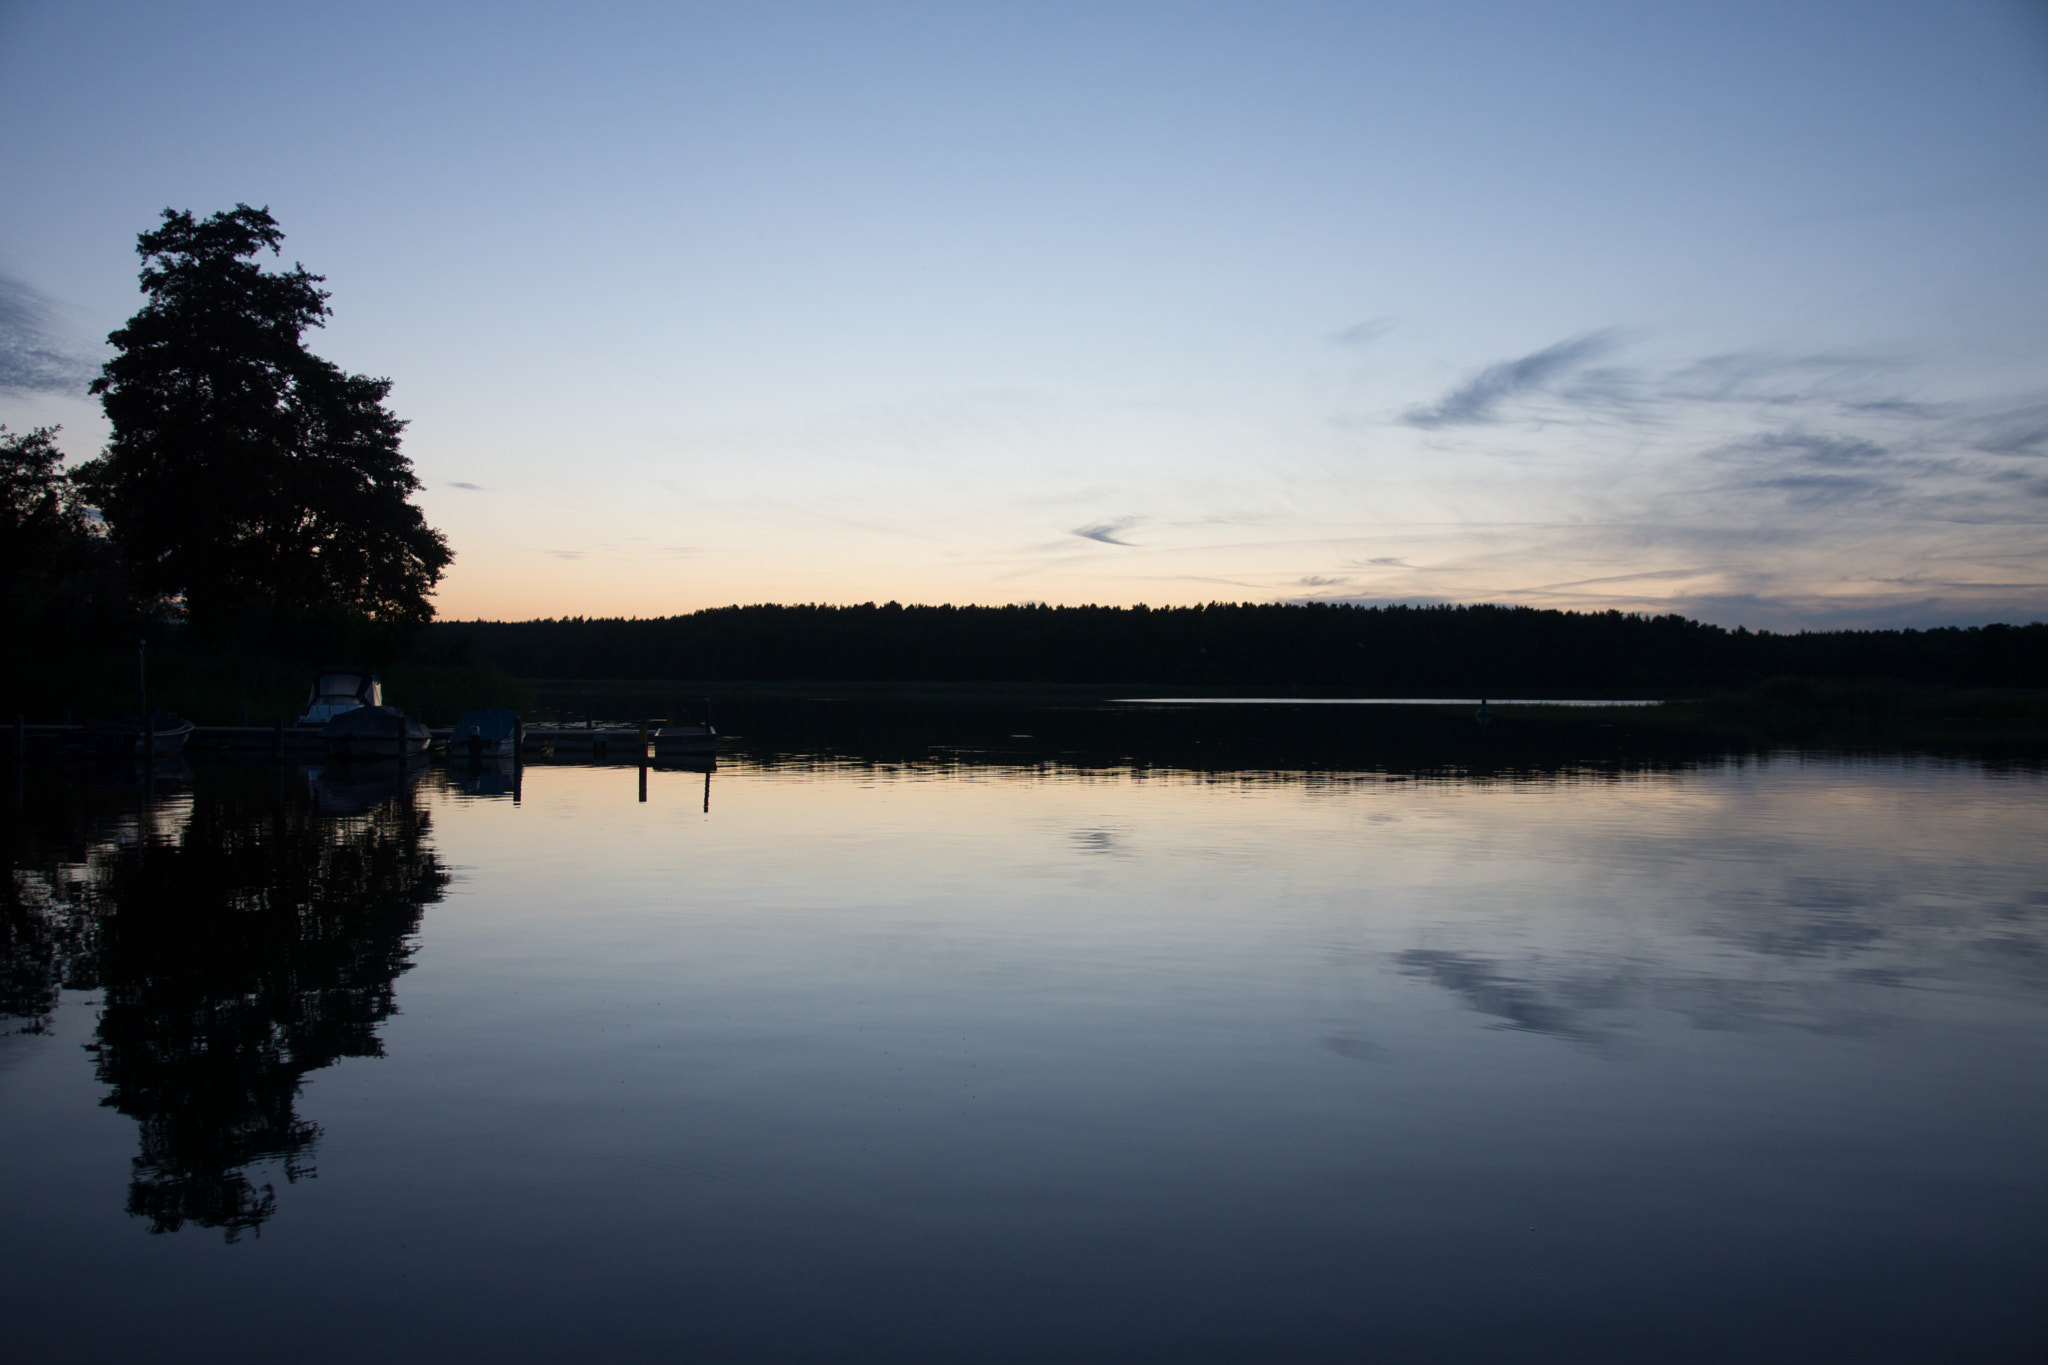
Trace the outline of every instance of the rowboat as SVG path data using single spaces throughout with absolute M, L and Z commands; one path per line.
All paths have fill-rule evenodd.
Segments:
M 117 716 L 73 733 L 66 746 L 105 756 L 163 756 L 181 753 L 195 727 L 191 721 L 169 714 Z

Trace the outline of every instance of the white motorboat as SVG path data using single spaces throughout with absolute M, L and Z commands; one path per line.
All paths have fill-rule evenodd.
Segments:
M 432 739 L 426 727 L 395 708 L 379 704 L 346 710 L 326 723 L 321 731 L 329 756 L 339 760 L 366 758 L 398 758 L 424 752 Z
M 378 707 L 383 703 L 380 679 L 374 674 L 350 670 L 329 670 L 317 675 L 310 690 L 305 710 L 297 722 L 301 725 L 324 725 L 340 714 L 362 707 Z

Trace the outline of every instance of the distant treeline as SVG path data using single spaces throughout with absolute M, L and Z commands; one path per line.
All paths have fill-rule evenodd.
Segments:
M 1235 688 L 1280 686 L 1342 690 L 1364 695 L 1600 696 L 1745 687 L 1772 676 L 1872 679 L 1941 686 L 2048 687 L 2048 623 L 1922 630 L 1777 633 L 1727 629 L 1674 615 L 1569 612 L 1509 606 L 1365 607 L 1319 604 L 1212 604 L 1195 608 L 869 605 L 732 606 L 665 618 L 441 623 L 428 631 L 436 646 L 461 648 L 521 678 L 981 682 L 1033 684 L 1136 683 Z

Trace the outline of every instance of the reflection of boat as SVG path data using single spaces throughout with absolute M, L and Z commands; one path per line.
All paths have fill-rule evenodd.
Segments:
M 364 813 L 383 805 L 400 796 L 419 781 L 426 765 L 400 758 L 331 763 L 323 767 L 307 770 L 317 812 L 328 815 L 351 815 Z
M 521 731 L 520 717 L 511 711 L 501 708 L 476 708 L 464 713 L 457 721 L 450 734 L 448 748 L 450 755 L 478 757 L 515 754 L 518 750 Z
M 305 711 L 299 719 L 300 725 L 323 725 L 337 716 L 361 707 L 376 707 L 382 705 L 381 682 L 377 675 L 351 670 L 330 670 L 317 675 L 310 690 Z
M 329 756 L 339 759 L 364 758 L 393 758 L 422 752 L 428 747 L 430 736 L 426 727 L 395 708 L 381 705 L 363 705 L 344 711 L 327 722 L 321 731 Z
M 69 745 L 96 754 L 108 756 L 167 756 L 181 753 L 194 727 L 191 721 L 169 714 L 117 716 L 69 736 Z
M 449 777 L 457 789 L 467 796 L 489 798 L 510 796 L 516 799 L 520 793 L 518 771 L 515 764 L 503 760 L 474 759 L 452 763 L 448 769 Z

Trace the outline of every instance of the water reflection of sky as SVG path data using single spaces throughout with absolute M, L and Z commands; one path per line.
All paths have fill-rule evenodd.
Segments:
M 543 1360 L 554 1347 L 798 1359 L 1299 1358 L 1461 1359 L 1504 1351 L 1588 1360 L 2025 1358 L 2048 1201 L 2036 1154 L 2048 1133 L 2048 843 L 2041 777 L 1926 761 L 1781 757 L 1673 772 L 1476 780 L 927 764 L 728 764 L 706 774 L 617 768 L 529 766 L 518 804 L 440 771 L 412 791 L 452 885 L 418 922 L 376 1041 L 304 1074 L 297 1108 L 319 1128 L 319 1179 L 292 1184 L 236 1262 L 185 1233 L 166 1281 L 120 1211 L 137 1125 L 93 1103 L 90 1009 L 60 1008 L 51 1035 L 9 1039 L 0 1115 L 22 1156 L 0 1179 L 22 1229 L 0 1271 L 39 1297 L 31 1338 L 76 1340 L 78 1273 L 113 1274 L 143 1323 L 196 1323 L 234 1302 L 256 1330 L 286 1331 L 307 1311 L 342 1324 L 308 1354 L 469 1349 Z M 89 1321 L 85 1336 L 113 1348 L 131 1328 Z M 280 1297 L 249 1305 L 250 1274 Z

